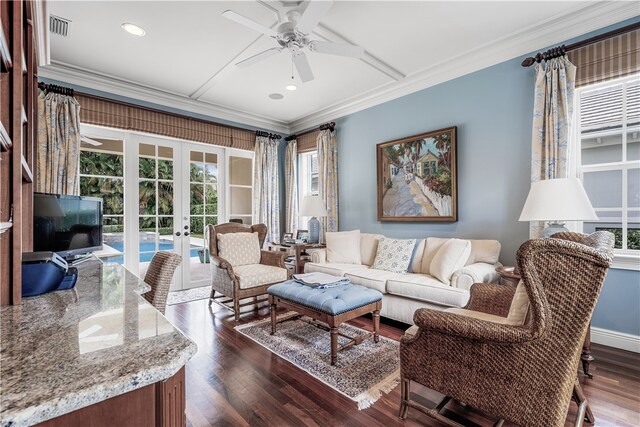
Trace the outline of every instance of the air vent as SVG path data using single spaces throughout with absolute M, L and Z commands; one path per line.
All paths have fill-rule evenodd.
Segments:
M 67 19 L 62 18 L 54 15 L 50 15 L 50 31 L 52 34 L 56 34 L 66 38 L 69 34 L 70 26 L 72 21 Z

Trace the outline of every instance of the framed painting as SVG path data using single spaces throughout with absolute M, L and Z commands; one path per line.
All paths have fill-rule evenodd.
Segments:
M 457 180 L 456 157 L 456 127 L 451 127 L 405 138 L 377 144 L 377 170 L 378 212 L 377 217 L 378 221 L 449 222 L 457 222 Z

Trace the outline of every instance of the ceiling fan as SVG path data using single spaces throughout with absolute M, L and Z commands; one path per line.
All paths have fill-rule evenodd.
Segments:
M 307 48 L 312 52 L 358 58 L 364 54 L 364 49 L 360 46 L 322 41 L 310 40 L 309 35 L 332 6 L 333 1 L 310 1 L 306 9 L 301 15 L 299 8 L 293 9 L 286 12 L 288 21 L 280 23 L 276 30 L 267 27 L 251 19 L 230 10 L 223 12 L 222 16 L 275 39 L 279 46 L 268 49 L 235 64 L 240 67 L 247 67 L 283 51 L 287 50 L 291 53 L 293 62 L 302 82 L 307 82 L 313 80 L 314 76 L 307 58 L 303 50 Z

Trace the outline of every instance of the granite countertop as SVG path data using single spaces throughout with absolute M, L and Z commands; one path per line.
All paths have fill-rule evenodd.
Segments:
M 76 288 L 23 299 L 22 306 L 3 306 L 0 311 L 0 426 L 23 426 L 35 424 L 171 377 L 196 353 L 197 347 L 140 295 L 150 289 L 148 285 L 120 265 L 102 263 L 96 259 L 78 265 L 79 277 Z

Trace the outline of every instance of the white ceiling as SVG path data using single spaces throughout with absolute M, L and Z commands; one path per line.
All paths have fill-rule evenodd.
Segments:
M 237 68 L 234 64 L 244 58 L 277 45 L 274 40 L 222 17 L 221 13 L 228 8 L 270 27 L 278 23 L 277 11 L 283 9 L 283 2 L 261 1 L 238 1 L 188 2 L 184 1 L 102 2 L 51 1 L 47 4 L 50 13 L 73 21 L 68 38 L 50 35 L 52 65 L 42 68 L 39 75 L 119 94 L 279 131 L 297 131 L 337 117 L 544 47 L 637 15 L 637 2 L 543 1 L 480 2 L 418 1 L 336 1 L 313 35 L 312 39 L 349 42 L 363 46 L 367 53 L 361 60 L 307 52 L 316 80 L 302 84 L 294 73 L 298 91 L 290 92 L 283 88 L 291 79 L 291 56 L 285 51 L 248 68 Z M 122 22 L 132 22 L 145 28 L 147 35 L 141 38 L 129 35 L 120 28 Z M 283 100 L 271 100 L 268 94 L 283 93 Z

